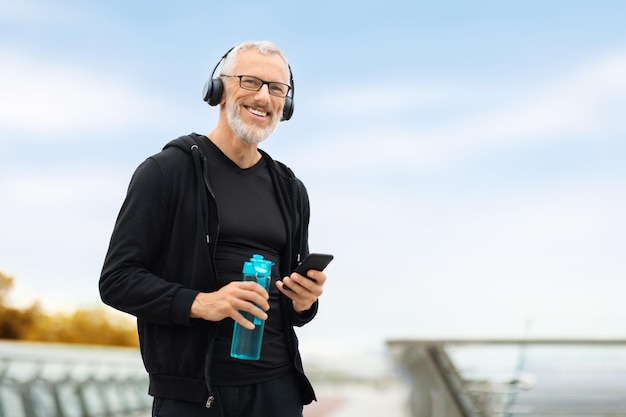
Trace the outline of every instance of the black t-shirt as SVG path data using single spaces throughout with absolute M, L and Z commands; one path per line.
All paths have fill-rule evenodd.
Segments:
M 288 372 L 292 366 L 287 353 L 279 300 L 280 294 L 275 284 L 280 277 L 280 255 L 286 243 L 286 228 L 275 195 L 267 163 L 263 158 L 255 165 L 247 169 L 242 169 L 232 162 L 213 142 L 209 141 L 207 163 L 211 186 L 216 199 L 220 226 L 215 258 L 218 275 L 218 283 L 220 287 L 241 278 L 243 264 L 254 254 L 260 254 L 275 263 L 272 269 L 272 280 L 269 292 L 270 309 L 265 324 L 261 357 L 257 362 L 231 358 L 230 352 L 234 323 L 232 319 L 228 318 L 221 321 L 216 335 L 211 374 L 213 383 L 217 385 L 241 385 L 265 381 Z

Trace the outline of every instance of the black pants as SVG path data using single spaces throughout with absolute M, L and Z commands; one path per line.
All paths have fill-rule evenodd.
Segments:
M 215 400 L 209 409 L 204 404 L 160 398 L 155 398 L 153 404 L 152 417 L 159 417 L 302 417 L 303 408 L 301 396 L 295 375 L 289 374 L 270 381 L 256 384 L 237 386 L 218 386 L 214 387 Z

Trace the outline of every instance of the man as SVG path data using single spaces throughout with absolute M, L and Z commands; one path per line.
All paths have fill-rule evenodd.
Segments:
M 308 252 L 309 202 L 305 187 L 286 166 L 274 160 L 257 146 L 274 131 L 281 119 L 289 119 L 293 110 L 293 82 L 290 68 L 282 52 L 272 42 L 243 42 L 224 55 L 219 78 L 210 78 L 205 91 L 205 102 L 221 106 L 217 126 L 207 135 L 192 134 L 170 141 L 161 152 L 143 161 L 134 174 L 114 228 L 99 283 L 102 300 L 113 307 L 136 316 L 143 360 L 150 378 L 149 392 L 154 398 L 152 415 L 158 417 L 234 416 L 249 417 L 301 417 L 303 405 L 315 400 L 315 394 L 303 371 L 294 326 L 302 326 L 314 318 L 326 278 L 322 271 L 308 271 L 309 279 L 292 271 Z M 259 361 L 236 360 L 229 355 L 234 322 L 248 329 L 255 326 L 240 313 L 250 313 L 265 322 L 262 352 Z M 253 282 L 240 282 L 242 266 L 254 253 L 274 262 L 270 291 Z

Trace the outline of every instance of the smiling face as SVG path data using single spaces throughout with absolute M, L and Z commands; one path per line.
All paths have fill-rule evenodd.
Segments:
M 239 77 L 223 78 L 225 85 L 225 109 L 228 122 L 235 135 L 246 144 L 255 145 L 266 139 L 276 128 L 281 118 L 285 101 L 284 98 L 269 94 L 268 85 L 263 85 L 259 91 L 252 91 L 241 88 Z M 266 81 L 289 84 L 288 68 L 284 60 L 278 54 L 264 55 L 252 49 L 238 52 L 236 65 L 233 69 L 233 75 L 250 75 Z

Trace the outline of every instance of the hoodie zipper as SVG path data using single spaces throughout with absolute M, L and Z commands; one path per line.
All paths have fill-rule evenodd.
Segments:
M 214 401 L 214 396 L 212 395 L 211 394 L 208 398 L 206 403 L 206 407 L 207 409 L 210 408 Z
M 205 173 L 206 165 L 202 161 L 206 161 L 197 144 L 195 142 L 190 148 L 196 171 L 196 175 L 203 186 L 199 186 L 200 194 L 205 193 L 208 191 L 212 198 L 216 199 L 206 177 L 206 171 Z M 199 200 L 203 202 L 201 211 L 205 225 L 206 244 L 211 245 L 210 230 L 208 224 L 208 212 L 209 206 L 208 198 L 204 197 Z M 207 409 L 211 408 L 215 398 L 212 394 L 210 383 L 207 376 L 207 387 L 209 395 L 206 402 L 205 406 Z M 219 235 L 219 224 L 218 222 L 217 232 Z M 209 348 L 211 352 L 213 348 Z M 210 355 L 208 351 L 206 355 Z

